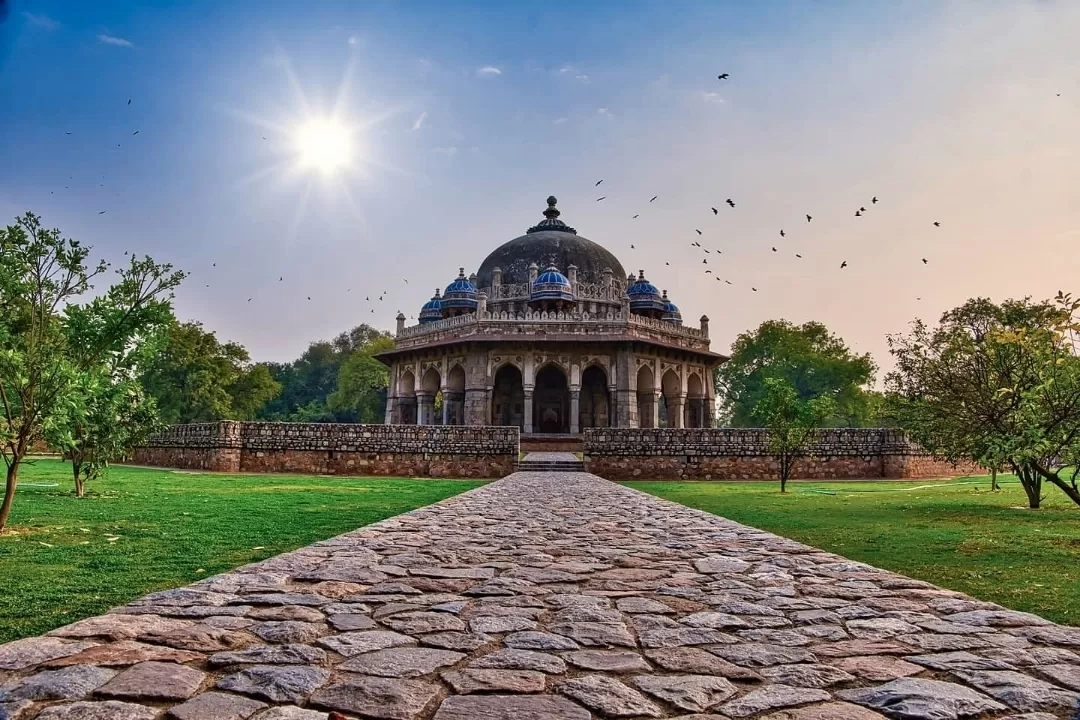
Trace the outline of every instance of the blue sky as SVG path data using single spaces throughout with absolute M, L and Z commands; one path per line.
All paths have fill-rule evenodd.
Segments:
M 884 338 L 918 315 L 931 318 L 973 295 L 1049 297 L 1080 269 L 1080 161 L 1075 132 L 1080 123 L 1080 5 L 1068 2 L 760 2 L 756 3 L 164 2 L 17 0 L 0 33 L 0 218 L 30 210 L 113 261 L 132 248 L 192 271 L 177 300 L 177 312 L 247 346 L 256 359 L 290 359 L 312 341 L 367 321 L 391 329 L 397 309 L 413 316 L 433 291 L 538 220 L 547 194 L 558 195 L 565 220 L 670 291 L 689 322 L 707 313 L 717 351 L 766 318 L 819 319 L 884 362 Z M 354 165 L 331 179 L 295 168 L 295 126 L 334 110 L 357 131 Z M 722 256 L 710 265 L 731 287 L 702 272 L 695 230 Z M 882 201 L 860 219 L 853 212 L 876 194 Z

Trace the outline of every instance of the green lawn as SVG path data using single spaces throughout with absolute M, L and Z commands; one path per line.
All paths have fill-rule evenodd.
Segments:
M 1027 511 L 1025 495 L 1013 477 L 1005 477 L 1002 492 L 991 492 L 989 478 L 971 478 L 948 481 L 853 483 L 794 482 L 782 496 L 777 482 L 628 482 L 627 486 L 862 561 L 1013 608 L 1033 612 L 1062 623 L 1080 625 L 1080 510 L 1053 486 L 1045 486 L 1043 510 Z
M 39 460 L 23 468 L 9 531 L 0 536 L 0 643 L 34 634 L 101 612 L 152 591 L 183 585 L 236 566 L 270 557 L 457 494 L 482 484 L 476 481 L 339 478 L 311 476 L 198 474 L 152 469 L 114 467 L 105 480 L 90 483 L 87 498 L 75 499 L 68 466 L 56 460 Z M 58 487 L 33 487 L 58 482 Z

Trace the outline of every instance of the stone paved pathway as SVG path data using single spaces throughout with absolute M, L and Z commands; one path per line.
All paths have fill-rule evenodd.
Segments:
M 325 720 L 331 710 L 349 718 L 464 720 L 588 720 L 592 718 L 827 720 L 1003 718 L 1030 720 L 1072 719 L 1080 699 L 1080 631 L 979 601 L 633 491 L 586 474 L 519 473 L 494 484 L 371 526 L 179 589 L 154 594 L 106 614 L 0 647 L 0 718 L 51 720 Z

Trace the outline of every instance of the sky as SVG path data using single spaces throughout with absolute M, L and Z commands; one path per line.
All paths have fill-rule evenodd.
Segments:
M 391 330 L 398 309 L 411 316 L 462 267 L 475 272 L 488 252 L 539 221 L 548 194 L 557 195 L 563 220 L 616 254 L 628 272 L 641 269 L 680 306 L 687 325 L 708 314 L 714 351 L 725 352 L 737 335 L 771 318 L 819 321 L 888 368 L 886 333 L 903 332 L 915 316 L 931 320 L 972 296 L 1045 298 L 1080 286 L 1080 2 L 904 0 L 709 2 L 286 2 L 234 0 L 132 1 L 12 0 L 0 32 L 0 222 L 30 210 L 114 263 L 129 249 L 191 272 L 176 298 L 177 313 L 247 347 L 255 360 L 290 361 L 313 342 L 365 322 Z M 302 129 L 329 117 L 348 131 L 350 149 L 329 148 L 333 173 L 303 162 Z

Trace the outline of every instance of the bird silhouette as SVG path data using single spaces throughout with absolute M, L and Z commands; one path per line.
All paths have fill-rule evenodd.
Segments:
M 782 237 L 786 237 L 785 232 L 782 228 L 780 231 L 780 236 Z
M 872 204 L 877 204 L 878 200 L 877 196 L 873 196 L 875 197 L 872 197 Z
M 729 74 L 727 73 L 722 73 L 718 75 L 718 79 L 721 80 L 725 80 L 729 78 Z
M 935 227 L 939 227 L 941 226 L 940 222 L 935 221 L 933 224 Z
M 133 136 L 138 135 L 140 131 L 138 130 L 137 130 L 132 133 Z
M 65 132 L 65 135 L 72 135 L 72 132 Z
M 129 99 L 128 97 L 126 105 L 130 105 L 132 101 L 130 97 Z
M 855 216 L 857 217 L 861 217 L 861 211 L 856 211 Z
M 707 270 L 706 269 L 705 274 L 711 274 L 712 272 L 711 270 Z
M 603 179 L 600 180 L 598 180 L 593 187 L 598 186 L 603 182 Z
M 812 216 L 808 214 L 806 214 L 806 218 L 808 223 L 812 220 Z
M 607 198 L 605 197 L 607 196 L 603 196 L 599 198 L 598 197 L 596 201 L 599 202 Z
M 632 216 L 632 219 L 636 219 L 640 216 L 638 214 L 634 214 L 636 215 Z
M 253 299 L 249 297 L 246 301 L 250 303 L 252 300 Z
M 803 256 L 800 254 L 796 253 L 795 256 L 796 258 L 800 258 L 800 260 Z
M 214 262 L 213 264 L 212 262 L 212 267 L 216 267 L 216 262 Z
M 724 282 L 729 285 L 733 285 L 734 284 L 730 281 L 725 279 Z
M 102 215 L 106 214 L 107 211 L 106 211 L 102 210 L 104 211 L 100 211 L 96 214 L 100 215 Z
M 695 229 L 695 230 L 699 236 L 702 235 L 702 231 L 699 229 Z
M 666 267 L 667 266 L 670 266 L 670 262 L 665 262 Z
M 757 288 L 755 287 L 753 287 L 751 288 L 753 292 L 758 292 Z
M 307 300 L 309 300 L 310 302 L 311 298 L 310 296 L 309 296 L 307 296 Z
M 847 267 L 847 263 L 846 260 L 844 261 L 842 261 L 840 268 L 842 269 Z
M 279 282 L 283 281 L 283 276 L 279 276 Z
M 649 202 L 651 203 L 657 199 L 658 197 L 658 195 L 656 195 L 652 197 Z
M 262 136 L 262 140 L 264 140 L 264 141 L 268 139 L 264 136 Z
M 859 210 L 861 212 L 866 212 L 866 208 L 864 207 L 860 207 Z
M 777 252 L 777 248 L 774 246 L 771 248 L 773 252 Z
M 700 243 L 696 241 L 690 244 L 693 246 L 696 247 L 702 247 Z
M 368 296 L 366 296 L 365 299 L 365 301 L 370 301 L 370 297 Z
M 922 262 L 924 265 L 928 264 L 928 260 L 926 258 L 922 258 Z
M 630 247 L 630 249 L 635 249 L 635 245 L 633 244 L 631 244 Z
M 710 254 L 710 251 L 706 248 L 703 247 L 701 248 L 706 254 Z
M 403 278 L 404 283 L 407 284 L 408 284 L 408 280 L 405 278 Z
M 725 202 L 732 208 L 736 207 L 735 206 L 735 202 L 732 199 L 728 198 Z
M 707 264 L 707 259 L 705 258 L 703 258 L 702 262 L 704 263 L 702 264 Z
M 714 215 L 718 215 L 718 211 L 717 208 L 713 207 L 711 207 L 711 209 L 714 214 Z

